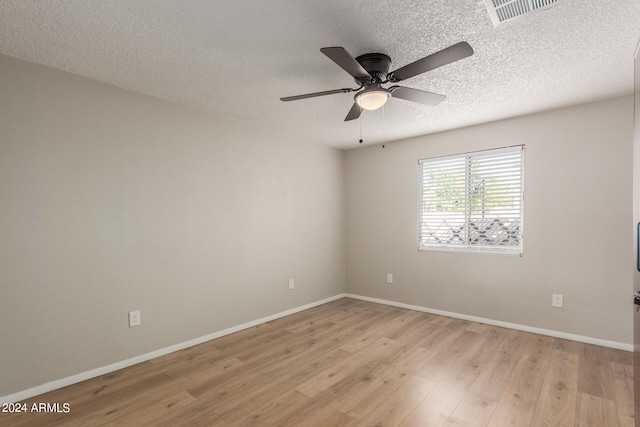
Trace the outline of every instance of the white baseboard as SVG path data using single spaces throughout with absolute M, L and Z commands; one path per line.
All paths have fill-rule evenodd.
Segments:
M 105 366 L 53 381 L 22 391 L 12 394 L 0 397 L 0 404 L 19 402 L 32 397 L 106 374 L 143 362 L 177 351 L 209 341 L 226 335 L 246 329 L 318 306 L 333 301 L 344 298 L 347 294 L 338 294 L 338 295 L 291 309 L 252 321 L 216 332 L 208 335 L 187 341 Z
M 633 351 L 633 345 L 629 344 L 583 336 L 500 321 L 413 305 L 352 294 L 344 293 L 281 312 L 204 336 L 105 366 L 53 381 L 16 393 L 0 397 L 0 404 L 19 402 L 35 396 L 122 369 L 143 362 L 224 336 L 315 307 L 330 302 L 346 297 L 376 303 L 424 312 L 486 324 L 581 342 L 627 351 Z
M 391 301 L 352 294 L 346 294 L 343 296 L 355 299 L 408 309 L 470 321 L 481 323 L 543 335 L 607 347 L 632 352 L 634 348 L 632 344 L 623 343 L 567 333 L 501 321 L 434 309 Z

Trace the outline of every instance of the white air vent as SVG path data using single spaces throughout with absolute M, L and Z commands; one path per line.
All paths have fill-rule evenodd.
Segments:
M 493 23 L 495 26 L 515 18 L 521 16 L 534 12 L 543 10 L 554 6 L 557 0 L 484 0 L 486 6 Z

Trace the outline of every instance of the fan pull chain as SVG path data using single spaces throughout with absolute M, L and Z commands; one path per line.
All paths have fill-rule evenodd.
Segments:
M 382 111 L 382 139 L 384 142 L 385 137 L 385 107 L 383 104 Z M 383 148 L 385 148 L 385 146 L 383 142 L 382 147 Z

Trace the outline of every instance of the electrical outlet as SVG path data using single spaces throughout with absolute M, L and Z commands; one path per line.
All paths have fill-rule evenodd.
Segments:
M 139 310 L 135 310 L 137 311 L 133 311 L 129 312 L 129 327 L 133 327 L 141 325 L 141 315 Z
M 393 274 L 389 273 L 387 275 L 387 283 L 392 284 L 393 282 Z
M 290 290 L 294 289 L 295 285 L 294 279 L 289 279 L 289 288 Z
M 563 306 L 563 295 L 559 294 L 553 294 L 552 297 L 552 306 L 555 307 L 562 308 Z

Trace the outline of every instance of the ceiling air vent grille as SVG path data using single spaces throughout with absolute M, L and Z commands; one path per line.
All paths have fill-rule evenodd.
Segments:
M 558 0 L 484 0 L 486 6 L 493 23 L 495 26 L 515 18 L 521 16 L 534 12 L 546 9 L 553 6 Z

